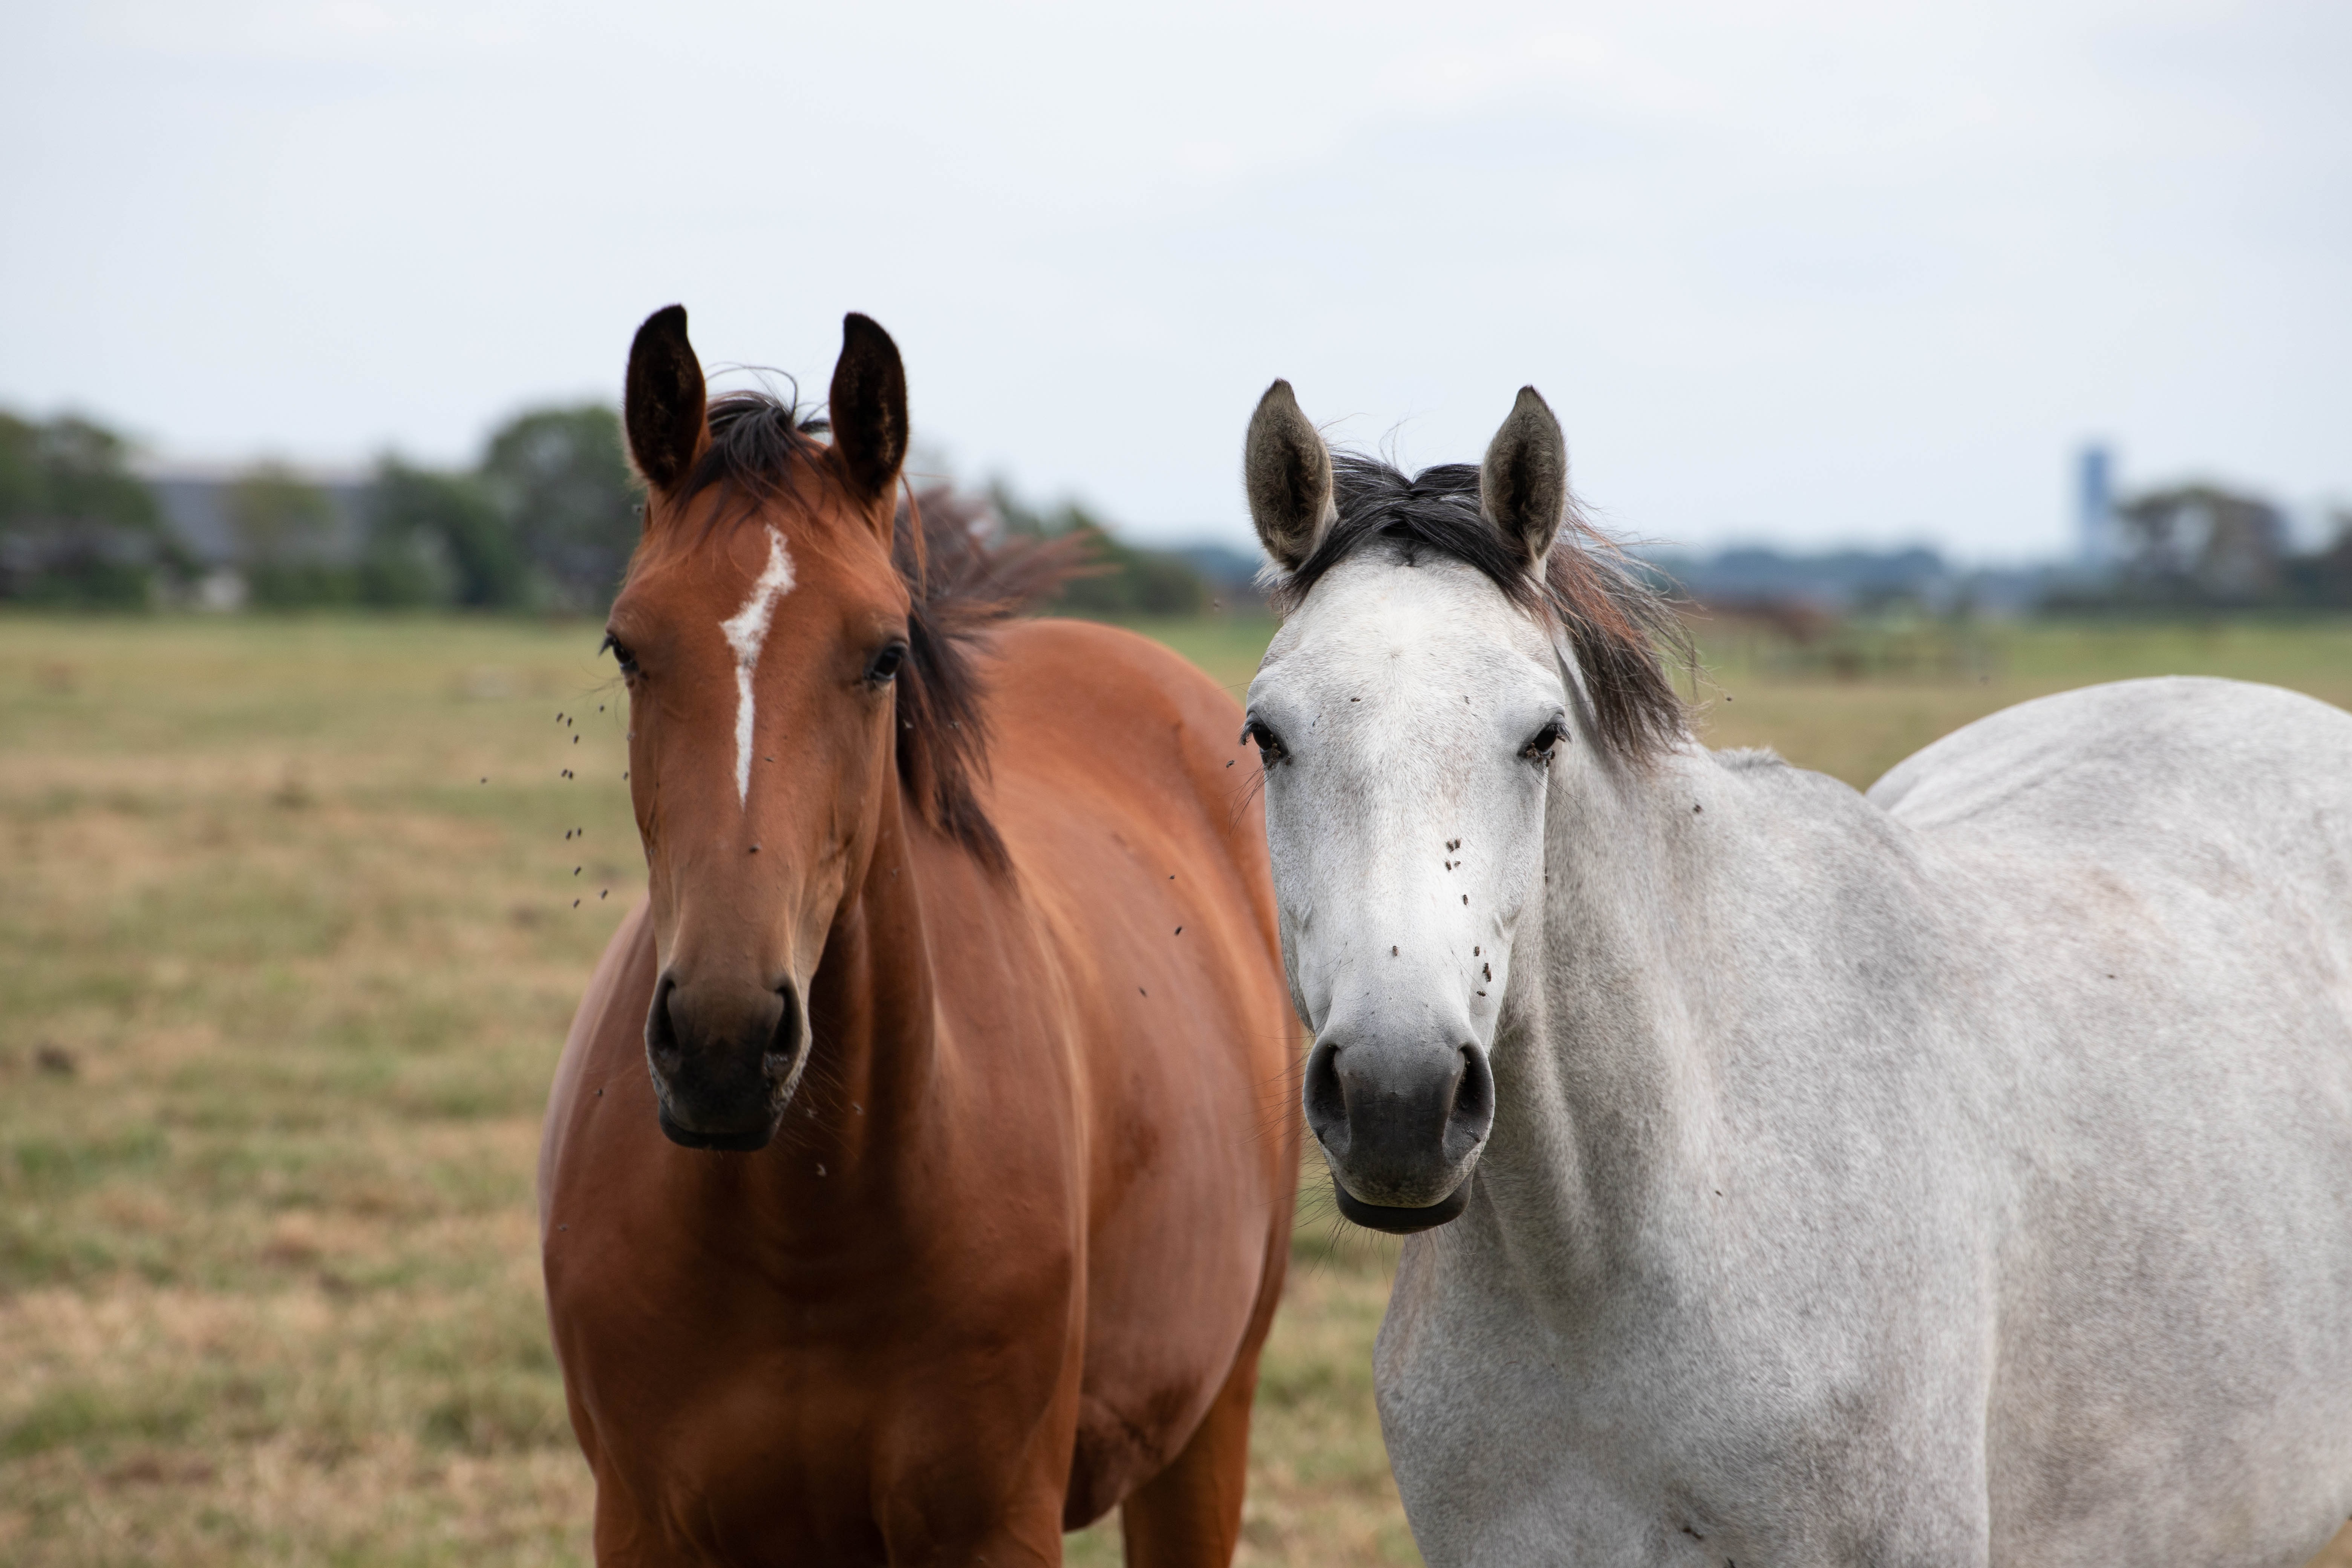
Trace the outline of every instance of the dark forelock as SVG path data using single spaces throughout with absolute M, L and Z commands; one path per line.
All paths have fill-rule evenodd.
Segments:
M 1339 563 L 1368 549 L 1384 549 L 1402 565 L 1414 566 L 1424 555 L 1467 563 L 1494 584 L 1515 606 L 1539 618 L 1567 639 L 1577 662 L 1601 738 L 1615 753 L 1638 763 L 1653 759 L 1687 734 L 1685 709 L 1670 680 L 1666 658 L 1691 659 L 1690 639 L 1668 597 L 1641 576 L 1633 563 L 1584 519 L 1572 500 L 1538 577 L 1517 549 L 1481 512 L 1478 466 L 1446 463 L 1411 476 L 1373 457 L 1345 451 L 1332 453 L 1336 516 L 1299 567 L 1271 581 L 1270 600 L 1284 614 L 1302 605 L 1318 582 Z

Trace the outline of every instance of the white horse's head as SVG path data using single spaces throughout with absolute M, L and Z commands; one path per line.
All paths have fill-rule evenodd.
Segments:
M 1295 1005 L 1315 1036 L 1305 1080 L 1305 1113 L 1331 1168 L 1340 1210 L 1356 1222 L 1402 1233 L 1444 1223 L 1461 1212 L 1496 1108 L 1492 1053 L 1523 919 L 1542 900 L 1545 818 L 1568 771 L 1643 757 L 1680 731 L 1680 714 L 1641 624 L 1657 601 L 1573 542 L 1552 549 L 1570 512 L 1565 438 L 1542 397 L 1525 387 L 1480 465 L 1435 468 L 1412 479 L 1369 458 L 1332 456 L 1279 380 L 1263 397 L 1247 436 L 1245 478 L 1254 521 L 1275 565 L 1274 597 L 1288 612 L 1249 691 L 1247 730 L 1265 761 L 1265 802 L 1285 956 Z

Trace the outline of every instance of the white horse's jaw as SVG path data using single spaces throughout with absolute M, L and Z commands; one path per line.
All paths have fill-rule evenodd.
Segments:
M 771 626 L 775 605 L 793 587 L 794 576 L 789 553 L 780 531 L 771 524 L 766 530 L 770 546 L 764 568 L 740 610 L 720 626 L 735 658 L 737 701 L 735 730 L 735 772 L 740 808 L 747 805 L 749 777 L 755 727 L 754 673 Z

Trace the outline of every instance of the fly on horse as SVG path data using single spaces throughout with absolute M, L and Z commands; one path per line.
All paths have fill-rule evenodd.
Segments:
M 900 355 L 875 322 L 849 315 L 825 426 L 764 395 L 709 395 L 678 307 L 641 327 L 626 371 L 625 434 L 648 490 L 643 537 L 608 625 L 629 698 L 629 777 L 651 892 L 614 937 L 573 1022 L 549 1102 L 540 1181 L 544 1275 L 572 1417 L 597 1482 L 594 1542 L 603 1563 L 1058 1563 L 1062 1533 L 1120 1504 L 1129 1563 L 1227 1563 L 1238 1532 L 1255 1364 L 1284 1276 L 1297 1158 L 1295 1033 L 1282 989 L 1260 818 L 1235 782 L 1239 709 L 1200 672 L 1139 637 L 1098 626 L 1005 619 L 1041 564 L 984 549 L 955 518 L 897 507 L 908 423 Z
M 2175 679 L 2095 688 L 2023 704 L 1950 735 L 1862 795 L 1764 753 L 1712 753 L 1696 743 L 1652 648 L 1665 606 L 1574 517 L 1559 423 L 1527 388 L 1481 463 L 1406 474 L 1328 450 L 1279 382 L 1251 422 L 1244 476 L 1286 618 L 1250 690 L 1286 956 L 1297 1005 L 1314 1033 L 1303 1100 L 1345 1214 L 1408 1237 L 1375 1360 L 1382 1428 L 1412 1528 L 1430 1563 L 2043 1565 L 2148 1563 L 2289 1568 L 2315 1552 L 2352 1509 L 2352 715 L 2272 688 Z

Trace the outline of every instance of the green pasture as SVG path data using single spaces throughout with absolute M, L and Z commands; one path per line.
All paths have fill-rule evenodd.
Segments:
M 75 619 L 0 616 L 0 1560 L 18 1564 L 576 1562 L 584 1557 L 590 1488 L 567 1427 L 540 1298 L 531 1180 L 541 1096 L 578 990 L 642 876 L 624 786 L 621 699 L 590 625 L 450 618 Z M 2352 623 L 1844 628 L 1801 644 L 1770 628 L 1701 625 L 1711 662 L 1695 689 L 1711 744 L 1764 745 L 1860 785 L 1927 741 L 1999 706 L 2077 684 L 2161 671 L 2221 674 L 2293 686 L 2352 708 Z M 1414 1562 L 1372 1417 L 1368 1358 L 1393 1251 L 1332 1221 L 1309 1188 L 1287 1301 L 1265 1366 L 1244 1563 Z M 1237 618 L 1143 625 L 1240 693 L 1271 627 Z M 1073 1542 L 1075 1561 L 1116 1561 L 1115 1533 L 1098 1530 Z

